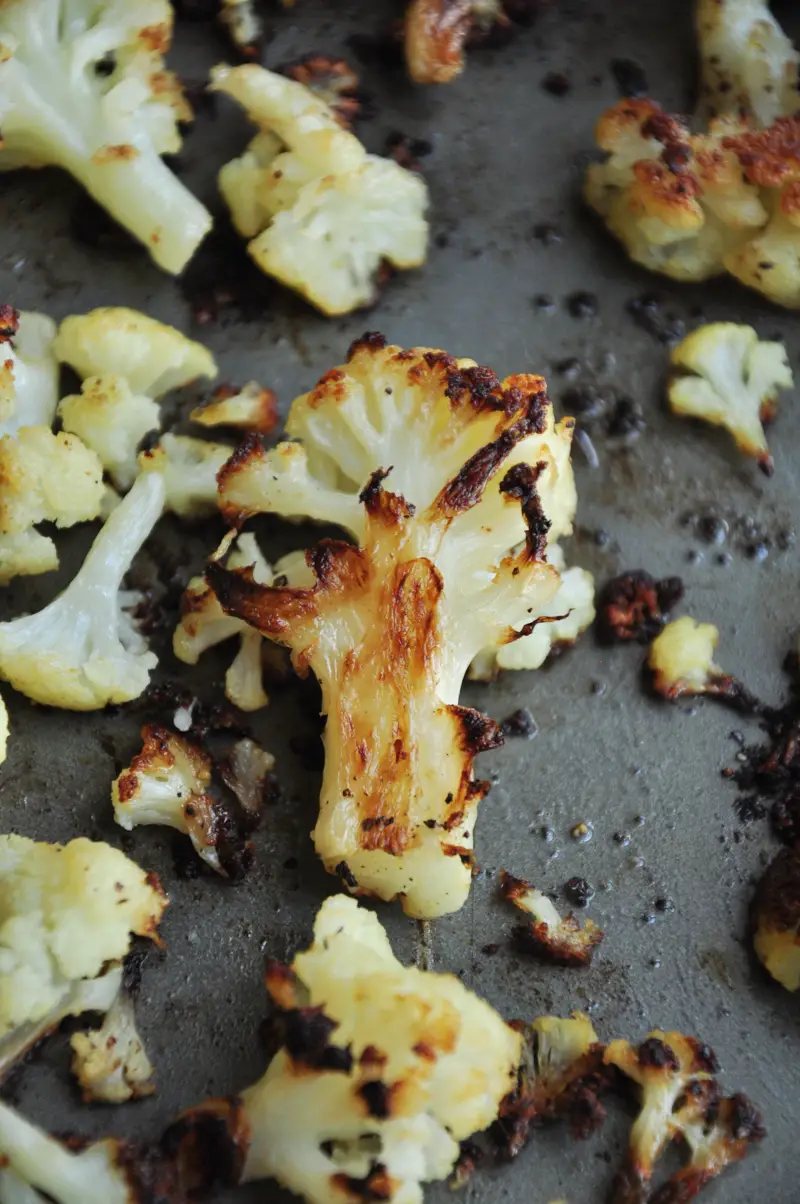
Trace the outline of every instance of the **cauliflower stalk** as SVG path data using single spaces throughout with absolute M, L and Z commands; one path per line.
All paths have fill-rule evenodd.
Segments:
M 568 524 L 570 518 L 547 506 L 547 498 L 575 496 L 568 460 L 571 420 L 554 429 L 542 377 L 514 376 L 501 383 L 493 373 L 437 352 L 403 351 L 374 339 L 356 346 L 347 365 L 329 373 L 292 414 L 315 436 L 302 447 L 306 477 L 316 468 L 359 534 L 359 546 L 325 540 L 307 555 L 317 582 L 310 588 L 260 586 L 248 572 L 209 565 L 207 579 L 224 609 L 290 649 L 299 672 L 313 671 L 322 685 L 326 759 L 315 845 L 326 866 L 350 888 L 388 899 L 400 896 L 409 914 L 426 918 L 458 909 L 468 893 L 477 806 L 488 786 L 472 780 L 473 756 L 502 742 L 497 725 L 457 702 L 468 665 L 483 647 L 507 643 L 533 630 L 558 590 L 559 573 L 544 561 L 550 518 Z M 286 454 L 280 447 L 269 455 L 249 444 L 220 475 L 221 500 L 237 512 L 271 508 L 258 487 L 271 483 L 270 463 Z M 341 487 L 357 477 L 369 465 L 358 494 Z M 383 488 L 388 475 L 395 491 Z
M 232 454 L 230 446 L 167 432 L 153 450 L 142 452 L 138 458 L 139 471 L 160 473 L 164 481 L 166 493 L 165 508 L 186 519 L 202 518 L 216 512 L 218 499 L 217 488 L 217 476 Z
M 456 977 L 403 966 L 393 955 L 387 936 L 376 916 L 344 896 L 326 899 L 316 919 L 312 947 L 296 957 L 291 969 L 272 963 L 267 970 L 266 984 L 279 1013 L 284 1043 L 261 1080 L 232 1100 L 211 1101 L 178 1121 L 184 1177 L 194 1154 L 202 1153 L 204 1128 L 227 1131 L 236 1183 L 272 1177 L 311 1204 L 344 1204 L 355 1197 L 422 1204 L 422 1183 L 446 1178 L 459 1156 L 459 1142 L 492 1123 L 502 1099 L 514 1084 L 522 1040 L 487 1004 L 470 993 Z
M 775 417 L 778 390 L 793 388 L 794 380 L 785 349 L 781 343 L 761 341 L 753 327 L 725 322 L 702 326 L 691 333 L 674 348 L 671 354 L 671 364 L 674 371 L 668 387 L 669 404 L 676 414 L 703 419 L 714 425 L 724 426 L 733 436 L 739 449 L 747 455 L 755 457 L 762 470 L 770 476 L 773 466 L 762 423 Z
M 604 934 L 593 921 L 587 919 L 582 927 L 573 914 L 563 918 L 549 897 L 525 881 L 503 871 L 501 879 L 501 892 L 504 898 L 532 917 L 531 922 L 517 932 L 523 947 L 549 961 L 568 966 L 585 966 L 590 963 L 596 947 L 602 942 Z
M 800 55 L 771 12 L 765 0 L 696 0 L 695 21 L 701 67 L 700 94 L 701 112 L 711 116 L 729 113 L 735 115 L 744 114 L 756 120 L 761 127 L 769 127 L 779 116 L 791 116 L 800 109 L 800 91 L 798 87 Z
M 239 636 L 239 650 L 225 675 L 225 693 L 230 702 L 246 711 L 255 711 L 267 705 L 269 701 L 263 682 L 262 654 L 266 641 L 259 631 L 244 621 L 226 614 L 202 576 L 191 579 L 181 601 L 181 618 L 173 637 L 173 653 L 183 663 L 194 665 L 205 651 L 235 636 Z M 294 586 L 311 587 L 315 580 L 302 552 L 291 553 L 278 562 L 273 569 L 263 556 L 253 534 L 240 534 L 234 543 L 227 564 L 230 569 L 250 568 L 257 583 L 271 585 L 277 578 L 284 577 Z
M 168 901 L 157 880 L 109 845 L 80 838 L 64 846 L 35 842 L 19 835 L 0 836 L 0 1073 L 4 1072 L 19 1056 L 69 1016 L 88 1011 L 107 1011 L 118 998 L 122 977 L 121 962 L 129 950 L 131 933 L 156 939 L 156 929 Z
M 211 226 L 211 215 L 167 167 L 160 156 L 177 152 L 182 144 L 177 123 L 192 117 L 176 77 L 164 69 L 163 56 L 171 41 L 173 12 L 167 0 L 6 0 L 0 11 L 0 114 L 3 130 L 0 170 L 57 166 L 71 173 L 110 214 L 147 248 L 157 265 L 171 273 L 180 273 Z
M 183 387 L 199 377 L 215 377 L 218 371 L 210 351 L 172 328 L 134 310 L 121 307 L 101 307 L 83 315 L 73 315 L 62 321 L 53 347 L 58 360 L 69 365 L 83 380 L 81 393 L 64 398 L 58 407 L 64 429 L 78 435 L 88 447 L 96 451 L 118 489 L 128 489 L 137 473 L 136 448 L 145 435 L 160 426 L 160 411 L 156 400 L 172 389 Z M 171 496 L 179 492 L 173 485 L 168 491 Z
M 42 704 L 76 710 L 92 710 L 138 697 L 148 684 L 150 672 L 158 661 L 120 606 L 120 586 L 131 561 L 162 513 L 165 496 L 163 478 L 157 473 L 144 473 L 111 515 L 96 538 L 81 569 L 65 591 L 40 612 L 0 624 L 0 676 L 30 698 Z
M 235 68 L 217 67 L 212 74 L 212 90 L 226 93 L 243 106 L 260 131 L 241 156 L 222 167 L 219 178 L 220 189 L 239 233 L 248 240 L 248 252 L 263 271 L 294 289 L 327 315 L 343 314 L 373 301 L 378 273 L 384 261 L 401 270 L 420 266 L 426 258 L 428 226 L 425 216 L 429 195 L 423 179 L 391 160 L 368 154 L 356 136 L 343 129 L 327 104 L 298 82 L 251 64 Z
M 0 311 L 0 420 L 0 437 L 14 434 L 23 426 L 50 426 L 54 420 L 58 399 L 58 365 L 52 348 L 57 328 L 51 318 L 42 314 L 31 312 L 17 312 L 9 306 L 1 306 Z

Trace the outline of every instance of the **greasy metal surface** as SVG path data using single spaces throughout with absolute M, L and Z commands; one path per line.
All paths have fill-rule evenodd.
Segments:
M 645 65 L 653 94 L 669 106 L 688 107 L 693 73 L 689 4 L 564 0 L 504 51 L 475 52 L 461 81 L 439 90 L 415 90 L 399 71 L 364 70 L 376 111 L 361 133 L 375 150 L 393 128 L 433 141 L 424 165 L 433 195 L 433 245 L 426 270 L 395 279 L 373 312 L 327 322 L 280 289 L 257 322 L 224 321 L 199 332 L 219 357 L 223 379 L 258 379 L 276 389 L 284 405 L 342 357 L 351 338 L 370 326 L 398 343 L 437 345 L 507 371 L 547 372 L 556 400 L 569 384 L 555 366 L 569 356 L 581 360 L 583 377 L 637 398 L 648 427 L 627 451 L 598 436 L 598 469 L 575 452 L 582 534 L 571 543 L 570 556 L 604 578 L 627 566 L 683 575 L 688 589 L 682 611 L 720 625 L 720 663 L 770 700 L 781 695 L 780 663 L 798 627 L 796 552 L 774 550 L 759 564 L 732 541 L 727 567 L 678 520 L 709 505 L 728 516 L 752 516 L 771 537 L 798 520 L 800 410 L 787 398 L 772 434 L 776 473 L 768 482 L 721 435 L 668 416 L 661 400 L 667 351 L 625 312 L 628 301 L 655 288 L 678 318 L 741 318 L 787 338 L 794 365 L 800 351 L 796 322 L 729 284 L 689 289 L 654 280 L 627 263 L 576 201 L 595 116 L 615 98 L 610 58 L 632 56 Z M 483 807 L 476 838 L 481 874 L 464 911 L 432 927 L 433 964 L 459 973 L 510 1017 L 589 1008 L 601 1035 L 639 1037 L 655 1024 L 697 1032 L 716 1047 L 730 1089 L 743 1088 L 764 1108 L 770 1138 L 751 1160 L 708 1191 L 709 1203 L 796 1200 L 797 1002 L 763 980 L 744 940 L 751 881 L 770 842 L 764 825 L 735 835 L 734 792 L 718 775 L 736 751 L 727 734 L 743 724 L 716 705 L 666 707 L 643 697 L 639 649 L 599 650 L 589 636 L 547 670 L 468 690 L 468 700 L 500 718 L 522 703 L 532 707 L 540 728 L 534 742 L 512 741 L 480 767 L 500 779 Z M 136 747 L 139 713 L 79 717 L 34 709 L 6 689 L 13 728 L 8 762 L 0 773 L 2 827 L 51 840 L 86 833 L 117 843 L 163 876 L 173 899 L 163 929 L 170 951 L 148 962 L 138 1012 L 160 1083 L 157 1098 L 117 1110 L 81 1108 L 67 1083 L 65 1037 L 56 1038 L 21 1080 L 18 1101 L 36 1120 L 59 1129 L 153 1135 L 171 1114 L 208 1094 L 233 1091 L 255 1079 L 264 1067 L 258 1032 L 265 1005 L 260 979 L 263 955 L 285 957 L 307 940 L 315 907 L 336 884 L 319 870 L 309 843 L 319 777 L 289 749 L 289 737 L 309 730 L 307 695 L 292 686 L 279 691 L 254 726 L 276 755 L 286 798 L 265 816 L 252 874 L 240 884 L 175 878 L 168 832 L 148 828 L 124 838 L 111 820 L 108 783 Z M 191 315 L 178 287 L 139 255 L 91 251 L 70 236 L 70 215 L 80 196 L 68 181 L 49 173 L 0 181 L 0 298 L 57 316 L 102 303 L 130 304 L 191 331 Z M 554 889 L 577 873 L 600 885 L 588 913 L 607 930 L 607 940 L 587 972 L 551 969 L 513 954 L 505 943 L 515 918 L 495 900 L 495 872 L 502 866 Z M 557 1131 L 541 1133 L 513 1168 L 474 1178 L 466 1198 L 539 1204 L 601 1200 L 618 1152 L 619 1124 L 578 1147 Z M 292 14 L 273 13 L 268 65 L 313 49 L 347 53 L 347 33 L 378 31 L 393 4 L 340 4 L 301 0 Z M 243 145 L 248 130 L 240 116 L 222 105 L 216 117 L 201 115 L 182 155 L 186 180 L 213 202 L 215 168 Z M 1 601 L 8 614 L 40 605 L 73 570 L 88 534 L 78 530 L 59 540 L 65 551 L 62 575 L 12 587 Z M 179 28 L 177 62 L 196 81 L 220 55 L 212 32 L 199 24 Z M 217 688 L 227 661 L 225 649 L 185 676 L 207 698 Z M 417 930 L 394 908 L 380 909 L 401 956 L 413 956 Z M 579 321 L 569 315 L 564 300 L 577 288 L 598 293 L 598 316 Z M 558 99 L 539 87 L 547 71 L 566 72 L 572 91 Z M 163 564 L 187 545 L 172 528 L 154 545 Z M 547 247 L 531 235 L 537 221 L 558 225 L 564 241 Z M 594 840 L 578 846 L 567 833 L 580 818 L 594 823 Z M 239 1192 L 242 1202 L 282 1198 L 271 1184 Z M 197 564 L 214 537 L 202 531 L 187 544 Z M 643 922 L 661 895 L 672 897 L 676 910 Z M 286 534 L 263 525 L 268 554 Z M 551 309 L 531 304 L 540 293 L 553 297 Z M 590 533 L 598 528 L 611 536 L 602 548 Z M 632 834 L 627 848 L 611 839 L 622 830 Z M 178 668 L 165 653 L 166 675 Z

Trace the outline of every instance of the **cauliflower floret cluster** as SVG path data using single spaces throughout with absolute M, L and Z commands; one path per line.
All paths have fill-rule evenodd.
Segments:
M 203 1130 L 228 1133 L 233 1183 L 272 1177 L 311 1204 L 343 1204 L 355 1198 L 422 1204 L 422 1183 L 446 1178 L 459 1156 L 459 1142 L 492 1123 L 502 1099 L 515 1084 L 522 1039 L 487 1004 L 470 993 L 456 977 L 404 967 L 393 955 L 387 936 L 376 916 L 344 896 L 327 899 L 316 918 L 312 948 L 297 956 L 291 968 L 271 963 L 265 981 L 278 1011 L 282 1045 L 262 1079 L 231 1100 L 211 1101 L 183 1117 L 175 1127 L 185 1181 L 196 1159 L 202 1171 Z
M 305 442 L 266 453 L 251 441 L 243 446 L 220 476 L 220 499 L 232 516 L 263 510 L 299 515 L 329 499 L 314 516 L 336 518 L 359 538 L 359 546 L 326 540 L 306 555 L 317 580 L 313 588 L 265 587 L 241 570 L 231 573 L 212 563 L 206 576 L 223 609 L 291 648 L 297 669 L 312 669 L 322 684 L 326 729 L 326 765 L 315 842 L 324 863 L 352 889 L 401 898 L 409 914 L 434 916 L 461 907 L 469 886 L 477 804 L 488 787 L 472 780 L 472 757 L 502 741 L 497 725 L 456 704 L 463 677 L 477 652 L 530 635 L 551 602 L 561 579 L 545 561 L 548 533 L 569 528 L 575 491 L 568 459 L 572 420 L 554 427 L 542 377 L 518 375 L 501 382 L 492 371 L 430 350 L 403 351 L 374 336 L 353 347 L 349 363 L 326 374 L 312 393 L 295 403 L 289 425 Z M 288 461 L 295 466 L 286 478 L 279 467 Z M 389 493 L 382 484 L 388 475 L 395 489 Z
M 145 690 L 157 659 L 122 608 L 121 584 L 132 560 L 162 514 L 165 497 L 164 481 L 159 473 L 144 473 L 110 516 L 96 538 L 80 570 L 65 591 L 40 612 L 0 624 L 0 676 L 30 698 L 42 704 L 76 710 L 92 710 L 138 697 Z
M 62 0 L 6 0 L 0 11 L 0 116 L 3 128 L 0 170 L 57 166 L 71 173 L 110 214 L 147 248 L 156 263 L 170 273 L 180 273 L 211 226 L 211 215 L 167 167 L 160 156 L 177 152 L 182 145 L 177 122 L 190 120 L 192 114 L 175 76 L 164 68 L 163 57 L 171 42 L 173 13 L 168 0 L 101 0 L 72 4 Z
M 485 38 L 497 30 L 508 33 L 516 23 L 525 24 L 531 19 L 540 6 L 539 0 L 411 0 L 406 12 L 404 30 L 405 54 L 409 74 L 415 82 L 423 84 L 441 84 L 449 82 L 461 74 L 464 67 L 464 51 L 466 47 Z
M 753 908 L 755 922 L 754 947 L 757 955 L 769 973 L 786 989 L 793 992 L 800 988 L 800 852 L 795 848 L 787 848 L 780 851 L 767 868 L 759 884 Z
M 69 316 L 60 325 L 53 349 L 59 361 L 68 364 L 83 380 L 81 393 L 64 398 L 57 407 L 65 430 L 78 435 L 88 447 L 96 451 L 117 488 L 128 489 L 137 473 L 136 448 L 147 433 L 160 427 L 159 397 L 198 378 L 217 376 L 216 364 L 210 352 L 175 329 L 134 310 L 121 307 L 103 307 L 82 315 Z
M 53 350 L 56 327 L 52 319 L 42 314 L 30 312 L 18 312 L 8 305 L 0 307 L 0 436 L 13 435 L 23 426 L 50 426 L 55 416 L 58 397 L 58 366 Z
M 167 899 L 157 880 L 109 845 L 80 838 L 63 846 L 35 842 L 19 835 L 0 836 L 0 1071 L 5 1070 L 16 1058 L 69 1016 L 88 1011 L 108 1011 L 119 995 L 122 975 L 121 962 L 129 951 L 131 933 L 154 939 Z
M 46 426 L 20 428 L 16 438 L 9 435 L 0 437 L 0 584 L 5 584 L 15 576 L 45 572 L 58 567 L 58 555 L 54 541 L 36 530 L 36 524 L 53 521 L 61 529 L 96 518 L 101 514 L 104 498 L 103 472 L 99 457 L 75 436 L 61 432 L 55 434 Z
M 385 262 L 400 270 L 422 265 L 428 248 L 427 189 L 422 179 L 391 160 L 368 154 L 356 137 L 342 128 L 331 109 L 303 85 L 253 64 L 235 68 L 219 67 L 212 74 L 212 89 L 226 93 L 243 106 L 260 131 L 242 155 L 222 168 L 218 182 L 238 232 L 248 241 L 248 251 L 260 269 L 296 290 L 327 315 L 343 314 L 373 301 L 379 270 Z
M 503 871 L 501 882 L 501 895 L 519 909 L 532 916 L 531 922 L 520 928 L 516 934 L 522 947 L 542 958 L 560 965 L 581 967 L 590 964 L 596 947 L 603 941 L 604 933 L 588 918 L 582 926 L 572 914 L 562 917 L 550 898 L 527 882 Z
M 724 426 L 733 436 L 739 449 L 745 454 L 755 457 L 762 471 L 770 476 L 773 465 L 762 423 L 775 417 L 778 390 L 793 388 L 794 381 L 785 348 L 781 343 L 760 340 L 752 327 L 734 323 L 713 323 L 696 329 L 677 345 L 671 353 L 672 376 L 668 388 L 669 404 L 676 414 L 703 419 L 714 425 Z
M 763 127 L 769 127 L 779 116 L 791 116 L 800 109 L 800 55 L 771 12 L 765 0 L 697 0 L 695 22 L 701 66 L 700 103 L 701 113 L 712 117 L 722 114 L 745 115 L 756 120 Z

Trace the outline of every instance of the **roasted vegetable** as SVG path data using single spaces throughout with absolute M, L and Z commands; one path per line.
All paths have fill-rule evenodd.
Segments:
M 0 436 L 14 434 L 23 426 L 50 426 L 54 420 L 58 398 L 58 365 L 53 352 L 53 343 L 56 332 L 55 323 L 46 315 L 30 312 L 18 312 L 9 306 L 0 306 Z
M 70 1041 L 72 1052 L 71 1070 L 78 1082 L 84 1102 L 120 1103 L 152 1095 L 156 1090 L 152 1080 L 153 1068 L 136 1027 L 133 999 L 123 986 L 97 1029 L 73 1034 Z
M 412 79 L 420 84 L 441 84 L 449 82 L 461 74 L 464 66 L 464 50 L 471 43 L 513 30 L 515 23 L 524 24 L 531 20 L 540 6 L 541 0 L 411 0 L 406 12 L 404 34 L 406 62 Z
M 723 672 L 713 659 L 719 636 L 717 628 L 711 624 L 699 623 L 688 615 L 669 623 L 650 645 L 648 660 L 654 691 L 672 702 L 685 696 L 704 695 L 714 697 L 738 709 L 745 711 L 759 711 L 760 704 L 737 679 Z
M 194 519 L 206 517 L 216 512 L 218 503 L 217 476 L 231 455 L 231 446 L 167 432 L 153 449 L 139 453 L 137 464 L 140 472 L 155 472 L 161 475 L 165 486 L 165 508 L 186 519 Z
M 757 890 L 754 906 L 755 933 L 754 945 L 757 955 L 770 974 L 789 991 L 796 991 L 800 985 L 800 852 L 794 848 L 786 848 L 781 850 L 766 869 Z
M 604 935 L 593 921 L 587 919 L 582 927 L 573 914 L 562 918 L 551 899 L 530 884 L 503 871 L 501 879 L 501 892 L 504 898 L 532 917 L 531 922 L 517 930 L 517 935 L 523 947 L 543 958 L 563 965 L 580 967 L 590 964 L 596 946 L 602 942 Z
M 700 95 L 701 114 L 712 117 L 720 114 L 745 115 L 756 120 L 763 127 L 769 127 L 777 117 L 792 115 L 800 109 L 800 91 L 798 87 L 800 56 L 770 11 L 766 0 L 697 0 L 695 20 L 701 66 Z
M 227 385 L 219 387 L 212 395 L 208 403 L 192 410 L 190 417 L 192 421 L 205 427 L 226 427 L 265 434 L 271 432 L 278 423 L 277 398 L 272 390 L 261 386 L 252 380 L 240 390 Z

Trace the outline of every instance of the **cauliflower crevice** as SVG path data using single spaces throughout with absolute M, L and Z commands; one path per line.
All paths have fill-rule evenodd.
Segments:
M 517 929 L 515 934 L 522 948 L 546 960 L 565 966 L 581 967 L 590 964 L 596 947 L 603 941 L 604 934 L 593 921 L 587 919 L 582 926 L 572 913 L 563 918 L 549 897 L 524 880 L 503 871 L 500 888 L 502 897 L 533 918 L 529 923 Z

